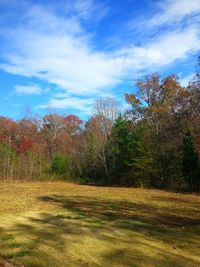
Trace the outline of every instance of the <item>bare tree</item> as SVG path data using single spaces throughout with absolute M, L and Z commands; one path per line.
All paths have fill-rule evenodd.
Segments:
M 110 97 L 104 97 L 97 99 L 94 108 L 94 112 L 93 112 L 95 116 L 102 116 L 104 117 L 113 124 L 117 117 L 118 117 L 120 110 L 120 105 L 118 101 L 114 98 Z

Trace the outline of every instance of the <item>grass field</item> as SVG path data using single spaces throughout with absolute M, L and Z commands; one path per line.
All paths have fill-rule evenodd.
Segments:
M 189 194 L 179 194 L 154 190 L 118 188 L 107 188 L 67 184 L 59 182 L 52 183 L 0 183 L 0 258 L 5 259 L 17 266 L 34 267 L 93 266 L 162 266 L 200 266 L 200 196 Z

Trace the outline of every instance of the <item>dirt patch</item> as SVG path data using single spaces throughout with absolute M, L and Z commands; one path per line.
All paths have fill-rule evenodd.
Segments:
M 0 258 L 0 267 L 16 267 L 14 265 L 4 260 L 1 260 Z

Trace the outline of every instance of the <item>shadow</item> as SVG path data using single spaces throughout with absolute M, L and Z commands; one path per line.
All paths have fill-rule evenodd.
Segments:
M 161 196 L 163 197 L 156 196 L 152 197 L 152 200 L 165 202 L 169 202 L 177 204 L 177 203 L 186 204 L 190 204 L 196 206 L 198 206 L 199 208 L 200 203 L 200 199 L 199 197 L 199 201 L 195 200 L 191 198 L 183 199 L 183 195 L 184 197 L 186 194 L 178 193 L 177 192 L 177 197 L 167 196 Z M 194 194 L 188 194 L 186 195 L 189 195 L 194 196 Z
M 164 207 L 159 207 L 152 203 L 138 203 L 125 201 L 111 200 L 105 200 L 100 197 L 72 196 L 67 196 L 53 194 L 39 197 L 40 201 L 55 205 L 55 213 L 41 213 L 36 216 L 29 216 L 24 223 L 17 223 L 9 229 L 0 228 L 0 241 L 2 245 L 0 248 L 0 255 L 5 258 L 10 259 L 14 259 L 14 261 L 27 267 L 83 266 L 178 266 L 200 266 L 200 215 L 195 211 L 192 215 L 190 212 L 190 207 L 181 209 L 180 206 Z M 167 201 L 167 197 L 153 199 L 156 201 Z M 169 201 L 177 202 L 177 198 L 170 198 Z
M 180 209 L 180 207 L 173 206 L 169 208 L 163 207 L 157 208 L 154 204 L 135 203 L 123 201 L 106 201 L 102 199 L 78 196 L 67 197 L 59 195 L 42 196 L 39 200 L 56 203 L 61 207 L 75 214 L 79 214 L 82 218 L 88 231 L 95 233 L 95 238 L 100 239 L 105 239 L 111 242 L 117 242 L 119 238 L 115 231 L 122 230 L 126 230 L 133 233 L 133 237 L 138 234 L 144 237 L 140 240 L 137 240 L 138 245 L 153 247 L 153 243 L 162 242 L 172 247 L 172 250 L 180 249 L 184 249 L 184 244 L 188 244 L 192 247 L 200 249 L 200 217 L 198 212 L 198 217 L 191 217 L 190 208 L 186 209 Z M 199 261 L 198 263 L 186 257 L 167 252 L 158 245 L 155 249 L 163 256 L 164 260 L 159 260 L 146 255 L 135 248 L 133 257 L 133 250 L 130 250 L 129 257 L 125 257 L 124 263 L 120 266 L 141 266 L 139 265 L 131 265 L 133 258 L 139 262 L 143 261 L 150 266 L 165 266 L 168 262 L 169 266 L 174 263 L 178 266 L 199 266 Z M 130 240 L 126 238 L 125 243 L 133 243 L 134 239 Z M 112 253 L 106 256 L 109 260 L 114 252 L 113 250 Z M 92 223 L 96 221 L 100 222 L 95 227 Z M 119 261 L 119 257 L 114 257 L 118 263 Z M 144 243 L 144 240 L 149 241 L 148 245 Z M 189 249 L 190 253 L 194 252 L 186 246 L 187 250 Z M 110 233 L 109 236 L 105 235 L 106 231 Z M 123 249 L 123 253 L 128 253 L 129 252 Z M 165 197 L 162 201 L 166 201 Z M 172 201 L 176 201 L 175 197 Z M 115 253 L 119 256 L 119 252 Z M 127 261 L 128 265 L 124 265 Z M 200 256 L 198 251 L 198 256 Z
M 129 224 L 139 222 L 145 224 L 152 225 L 152 226 L 156 225 L 157 228 L 165 226 L 167 227 L 172 225 L 176 227 L 181 227 L 179 226 L 187 227 L 200 226 L 200 216 L 197 218 L 186 215 L 188 210 L 191 216 L 191 212 L 190 207 L 187 211 L 185 208 L 181 209 L 175 206 L 169 207 L 161 207 L 157 208 L 154 204 L 135 203 L 124 201 L 106 201 L 99 198 L 93 198 L 82 196 L 77 196 L 67 197 L 59 195 L 54 195 L 50 196 L 46 196 L 40 197 L 40 200 L 47 202 L 57 203 L 61 207 L 70 211 L 78 213 L 90 218 L 97 218 L 109 222 L 114 221 L 116 226 L 121 222 Z M 172 199 L 167 197 L 160 198 L 155 199 L 163 202 L 170 201 L 178 201 L 174 198 Z M 195 214 L 199 214 L 199 210 L 195 210 Z M 152 197 L 152 201 L 153 199 L 156 197 Z M 159 225 L 157 224 L 159 221 Z

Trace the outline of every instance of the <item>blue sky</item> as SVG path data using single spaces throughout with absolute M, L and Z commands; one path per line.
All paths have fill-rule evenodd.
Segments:
M 26 107 L 31 108 L 32 112 L 43 115 L 50 109 L 56 110 L 63 114 L 76 113 L 82 118 L 86 118 L 91 112 L 91 108 L 96 98 L 107 96 L 115 97 L 124 105 L 123 97 L 124 93 L 134 90 L 134 80 L 150 73 L 160 72 L 162 76 L 172 73 L 178 74 L 183 85 L 191 78 L 194 72 L 196 61 L 200 48 L 200 0 L 92 0 L 5 0 L 0 2 L 0 97 L 1 101 L 0 108 L 0 114 L 17 119 Z

